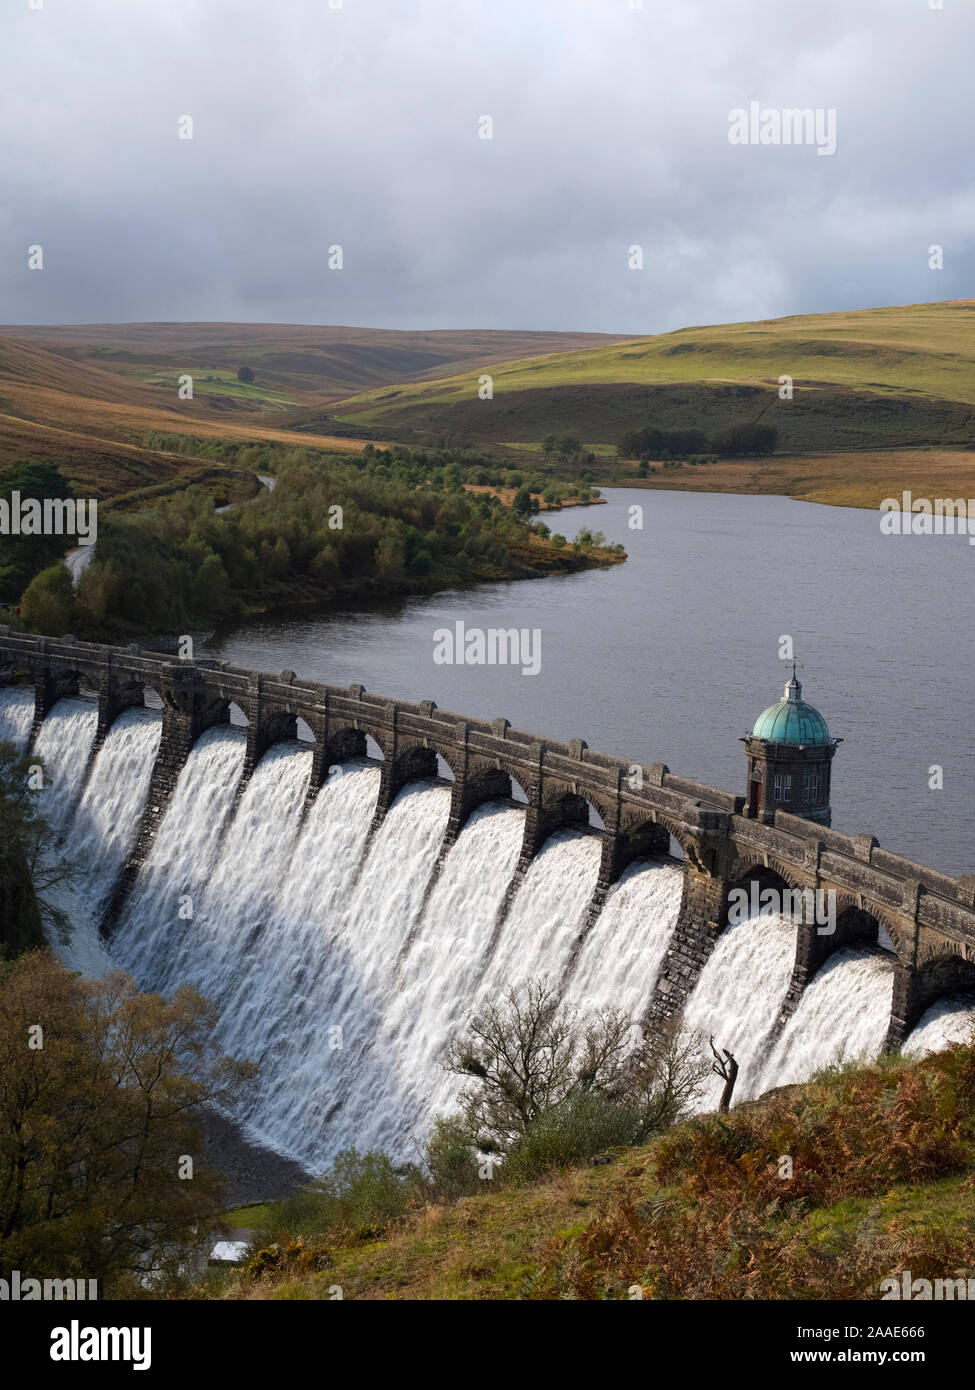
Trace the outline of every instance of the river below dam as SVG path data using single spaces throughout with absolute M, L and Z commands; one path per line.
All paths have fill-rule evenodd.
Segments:
M 571 538 L 586 526 L 627 547 L 625 565 L 537 581 L 501 583 L 423 597 L 367 612 L 266 620 L 215 636 L 204 653 L 252 670 L 294 670 L 299 676 L 413 701 L 432 699 L 443 709 L 478 718 L 506 717 L 516 728 L 559 739 L 583 738 L 595 749 L 646 764 L 662 762 L 679 775 L 744 793 L 745 759 L 740 739 L 765 707 L 778 699 L 792 666 L 779 659 L 779 637 L 793 637 L 805 697 L 825 715 L 832 734 L 843 739 L 833 765 L 833 826 L 846 833 L 872 832 L 885 848 L 954 875 L 975 871 L 975 845 L 971 809 L 975 787 L 975 744 L 968 735 L 975 652 L 969 629 L 975 553 L 965 537 L 882 536 L 877 512 L 797 502 L 786 498 L 603 488 L 606 503 L 545 514 L 546 523 Z M 541 635 L 541 669 L 525 676 L 518 666 L 434 665 L 434 632 L 460 621 L 469 628 L 537 628 Z M 629 526 L 633 506 L 642 508 L 642 530 Z M 930 788 L 935 766 L 943 769 L 943 788 Z

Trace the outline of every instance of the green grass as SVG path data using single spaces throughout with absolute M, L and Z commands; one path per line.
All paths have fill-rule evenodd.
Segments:
M 829 1069 L 805 1085 L 788 1087 L 720 1116 L 704 1116 L 678 1126 L 647 1146 L 623 1151 L 612 1165 L 575 1168 L 527 1185 L 484 1184 L 484 1194 L 416 1209 L 389 1224 L 383 1239 L 352 1240 L 340 1230 L 326 1230 L 310 1244 L 320 1262 L 313 1273 L 285 1267 L 256 1280 L 241 1272 L 222 1287 L 224 1297 L 323 1299 L 338 1285 L 345 1300 L 452 1300 L 626 1299 L 635 1284 L 650 1298 L 876 1299 L 880 1278 L 904 1268 L 925 1279 L 975 1275 L 975 1047 L 967 1045 L 916 1061 L 897 1056 Z M 794 1170 L 785 1180 L 779 1169 L 783 1153 L 794 1159 Z
M 975 439 L 975 301 L 876 309 L 696 328 L 579 351 L 494 365 L 494 401 L 479 401 L 475 373 L 361 393 L 332 407 L 338 418 L 387 428 L 453 429 L 474 439 L 522 445 L 536 443 L 548 433 L 578 433 L 590 448 L 594 441 L 614 440 L 651 420 L 664 427 L 698 427 L 707 430 L 760 418 L 780 429 L 780 450 L 825 450 L 928 443 L 966 443 Z M 793 377 L 795 399 L 779 401 L 779 377 Z

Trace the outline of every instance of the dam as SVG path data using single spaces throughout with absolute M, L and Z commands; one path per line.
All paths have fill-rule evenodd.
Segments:
M 887 852 L 869 835 L 845 836 L 828 824 L 828 766 L 836 740 L 811 741 L 800 758 L 762 725 L 746 737 L 747 791 L 740 795 L 596 752 L 582 739 L 562 742 L 519 731 L 502 718 L 488 722 L 347 688 L 242 670 L 216 661 L 181 661 L 152 651 L 31 637 L 0 628 L 0 736 L 36 753 L 45 766 L 45 811 L 80 872 L 73 905 L 77 956 L 130 970 L 141 987 L 168 993 L 187 982 L 216 1002 L 223 1048 L 259 1061 L 262 1072 L 243 1116 L 266 1141 L 314 1167 L 349 1145 L 415 1158 L 433 1115 L 450 1107 L 456 1084 L 439 1066 L 446 1040 L 475 1007 L 523 979 L 546 975 L 580 1008 L 613 1003 L 649 1026 L 677 1018 L 735 1051 L 742 1063 L 738 1099 L 804 1076 L 845 1056 L 941 1046 L 975 1026 L 975 877 L 952 878 Z M 831 933 L 776 913 L 732 920 L 729 900 L 755 886 L 831 894 L 838 910 Z

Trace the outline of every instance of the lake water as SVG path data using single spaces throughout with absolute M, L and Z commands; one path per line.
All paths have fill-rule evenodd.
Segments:
M 479 718 L 507 717 L 513 726 L 557 739 L 584 738 L 592 748 L 642 763 L 665 762 L 674 773 L 744 793 L 745 757 L 740 739 L 765 707 L 779 698 L 792 667 L 778 658 L 780 635 L 793 637 L 805 697 L 822 712 L 841 743 L 833 765 L 833 825 L 845 833 L 872 832 L 886 848 L 953 874 L 975 871 L 975 754 L 971 734 L 975 656 L 970 628 L 975 552 L 964 537 L 884 537 L 875 511 L 825 507 L 781 498 L 605 488 L 606 504 L 549 514 L 545 521 L 571 538 L 584 525 L 624 543 L 630 557 L 623 566 L 544 580 L 495 584 L 419 598 L 375 611 L 257 622 L 214 637 L 205 654 L 273 674 L 290 667 L 300 676 L 409 700 L 433 699 L 443 709 Z M 435 665 L 433 632 L 460 620 L 469 627 L 539 628 L 542 670 L 533 677 L 514 667 Z M 944 789 L 929 789 L 929 768 L 942 766 Z M 629 508 L 643 508 L 643 530 L 629 528 Z

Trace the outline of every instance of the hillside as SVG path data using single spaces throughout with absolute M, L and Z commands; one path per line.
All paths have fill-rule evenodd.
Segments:
M 870 1066 L 839 1068 L 803 1086 L 788 1087 L 729 1112 L 685 1122 L 645 1148 L 613 1152 L 604 1166 L 587 1166 L 453 1202 L 426 1202 L 400 1220 L 295 1240 L 274 1224 L 278 1207 L 236 1211 L 231 1224 L 263 1227 L 276 1243 L 241 1274 L 212 1276 L 211 1296 L 328 1300 L 337 1284 L 345 1299 L 482 1300 L 629 1299 L 637 1287 L 646 1299 L 878 1299 L 880 1279 L 906 1269 L 916 1278 L 949 1279 L 975 1273 L 975 1048 L 965 1045 L 915 1061 L 888 1057 Z
M 494 366 L 494 400 L 481 400 L 470 374 L 356 394 L 333 408 L 338 418 L 395 432 L 405 430 L 445 433 L 485 443 L 537 443 L 549 432 L 577 434 L 588 446 L 613 446 L 623 434 L 649 424 L 705 430 L 760 420 L 778 427 L 780 452 L 832 451 L 933 444 L 975 444 L 975 301 L 970 300 L 694 328 L 530 360 L 521 359 Z M 795 394 L 791 402 L 778 399 L 779 377 L 792 376 Z
M 474 331 L 408 332 L 260 324 L 132 324 L 0 329 L 0 467 L 25 458 L 49 458 L 60 464 L 75 485 L 91 496 L 112 498 L 157 485 L 183 485 L 195 463 L 185 457 L 144 446 L 149 433 L 241 442 L 262 441 L 341 453 L 360 453 L 366 440 L 385 441 L 381 431 L 333 422 L 327 401 L 352 391 L 459 369 L 477 371 L 514 354 L 551 353 L 615 340 L 610 335 Z M 179 400 L 176 382 L 185 373 L 193 377 L 193 400 Z M 252 384 L 238 381 L 237 368 L 249 365 L 256 376 Z
M 275 324 L 149 323 L 2 328 L 3 335 L 134 380 L 174 382 L 179 373 L 194 372 L 200 376 L 199 396 L 235 400 L 241 407 L 287 409 L 302 405 L 309 394 L 319 403 L 342 398 L 352 393 L 486 366 L 491 363 L 577 350 L 622 341 L 622 335 L 589 333 L 470 330 L 413 331 Z M 250 389 L 235 379 L 240 366 L 251 367 L 258 379 Z

